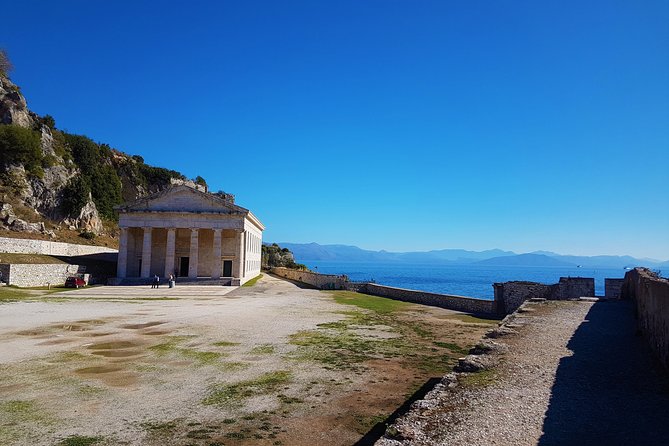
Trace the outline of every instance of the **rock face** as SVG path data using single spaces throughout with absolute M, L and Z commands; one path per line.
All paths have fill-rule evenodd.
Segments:
M 68 229 L 98 233 L 103 231 L 100 210 L 110 219 L 113 212 L 112 206 L 123 201 L 131 201 L 169 186 L 173 180 L 188 181 L 178 172 L 146 165 L 141 157 L 131 156 L 83 137 L 56 130 L 54 120 L 49 117 L 41 117 L 30 111 L 19 87 L 0 72 L 0 125 L 11 125 L 28 129 L 39 136 L 41 159 L 29 166 L 13 160 L 21 158 L 4 157 L 6 164 L 0 163 L 0 205 L 5 206 L 0 213 L 0 226 L 10 230 L 47 233 L 44 222 L 31 223 L 35 220 L 30 208 L 39 214 L 44 221 L 49 220 L 56 225 L 63 223 Z M 96 190 L 90 182 L 100 185 L 91 176 L 91 158 L 81 158 L 78 162 L 69 138 L 86 139 L 90 145 L 84 147 L 94 153 L 98 150 L 96 166 L 100 168 L 98 172 L 111 188 L 119 183 L 120 190 L 111 203 L 108 197 L 104 200 L 100 198 L 100 188 L 85 200 L 73 200 L 72 192 L 66 197 L 67 188 L 75 177 L 80 176 L 91 190 Z M 72 203 L 80 203 L 86 201 L 81 210 L 72 209 Z M 84 189 L 78 188 L 79 193 L 86 193 Z
M 28 128 L 33 126 L 34 120 L 30 111 L 28 110 L 26 101 L 24 97 L 20 92 L 19 87 L 14 84 L 6 77 L 0 75 L 0 123 L 5 124 L 13 124 Z

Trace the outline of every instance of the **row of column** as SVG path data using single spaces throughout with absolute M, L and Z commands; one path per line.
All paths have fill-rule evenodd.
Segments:
M 140 277 L 146 278 L 150 277 L 152 249 L 152 227 L 143 227 L 142 256 Z M 188 278 L 198 278 L 199 246 L 199 228 L 192 228 L 190 237 Z M 175 272 L 176 240 L 176 228 L 168 228 L 164 270 L 164 278 Z M 117 268 L 117 276 L 124 279 L 127 275 L 128 235 L 129 228 L 121 227 Z M 213 229 L 214 233 L 213 244 L 213 260 L 211 277 L 217 279 L 221 277 L 222 271 L 222 229 Z M 242 278 L 244 274 L 244 245 L 245 231 L 239 231 L 232 271 L 233 277 Z

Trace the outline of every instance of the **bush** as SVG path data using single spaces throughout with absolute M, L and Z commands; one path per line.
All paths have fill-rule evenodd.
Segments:
M 80 176 L 76 176 L 70 180 L 66 187 L 63 190 L 63 196 L 62 207 L 66 214 L 71 217 L 78 215 L 81 209 L 85 206 L 88 201 L 88 198 L 91 193 L 91 188 L 87 179 Z
M 0 125 L 0 164 L 6 165 L 13 164 L 23 164 L 27 172 L 37 177 L 41 171 L 42 158 L 41 143 L 41 134 L 32 130 L 15 125 Z
M 4 49 L 0 49 L 0 74 L 7 76 L 6 75 L 13 69 L 13 65 L 11 63 L 5 50 Z
M 97 235 L 93 232 L 83 230 L 79 235 L 79 237 L 81 237 L 85 239 L 90 240 L 94 239 L 96 236 Z

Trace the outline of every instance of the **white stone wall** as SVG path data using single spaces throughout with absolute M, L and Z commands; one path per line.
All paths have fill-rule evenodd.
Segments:
M 116 249 L 104 247 L 87 245 L 82 245 L 42 240 L 35 240 L 14 238 L 0 237 L 0 252 L 5 253 L 39 254 L 59 256 L 74 256 L 95 254 L 102 253 L 117 253 Z
M 34 287 L 52 285 L 64 285 L 66 278 L 79 272 L 79 266 L 67 264 L 11 264 L 9 267 L 8 285 L 14 285 L 20 287 Z
M 245 224 L 245 235 L 244 268 L 244 275 L 241 283 L 243 283 L 257 276 L 261 273 L 261 258 L 262 236 L 262 231 L 250 221 L 246 219 Z

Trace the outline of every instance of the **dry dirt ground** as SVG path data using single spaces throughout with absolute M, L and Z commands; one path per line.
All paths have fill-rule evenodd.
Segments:
M 423 384 L 448 372 L 456 360 L 496 322 L 454 312 L 352 293 L 310 290 L 266 275 L 252 288 L 185 287 L 152 289 L 148 287 L 102 287 L 40 295 L 37 291 L 8 300 L 13 290 L 3 289 L 0 299 L 0 335 L 0 444 L 31 445 L 320 445 L 346 445 L 371 442 L 370 431 L 402 405 Z

